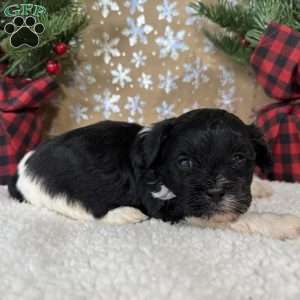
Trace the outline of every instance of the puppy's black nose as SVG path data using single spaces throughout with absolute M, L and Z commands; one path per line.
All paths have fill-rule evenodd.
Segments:
M 222 199 L 225 193 L 223 189 L 220 189 L 215 188 L 207 190 L 207 192 L 206 192 L 209 198 L 216 203 L 220 202 Z

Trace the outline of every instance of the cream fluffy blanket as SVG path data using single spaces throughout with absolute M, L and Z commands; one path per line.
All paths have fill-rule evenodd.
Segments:
M 182 224 L 172 226 L 156 220 L 147 221 L 139 224 L 125 225 L 102 225 L 95 222 L 79 223 L 43 209 L 39 209 L 28 204 L 20 204 L 9 199 L 6 190 L 3 186 L 0 191 L 0 300 L 16 299 L 21 300 L 35 299 L 40 300 L 84 299 L 135 300 L 147 299 L 152 300 L 166 299 L 191 300 L 217 300 L 268 299 L 273 300 L 300 299 L 300 240 L 280 241 L 256 235 L 245 235 L 227 230 L 204 229 Z M 253 202 L 251 211 L 257 211 L 300 214 L 300 184 L 273 183 L 274 193 L 271 199 L 261 199 Z

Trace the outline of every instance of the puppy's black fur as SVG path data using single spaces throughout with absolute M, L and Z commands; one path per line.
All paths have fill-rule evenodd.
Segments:
M 216 109 L 200 109 L 184 114 L 177 118 L 170 119 L 154 124 L 150 130 L 144 130 L 140 125 L 121 122 L 105 121 L 86 127 L 77 129 L 55 138 L 39 146 L 26 163 L 27 169 L 33 180 L 41 181 L 45 189 L 51 196 L 66 195 L 70 202 L 76 201 L 95 217 L 100 218 L 110 210 L 122 206 L 131 206 L 139 209 L 149 216 L 172 222 L 176 222 L 187 216 L 211 217 L 217 214 L 233 213 L 237 215 L 246 212 L 251 202 L 250 188 L 255 164 L 264 169 L 271 166 L 271 156 L 259 130 L 253 125 L 248 126 L 235 116 L 225 111 Z M 155 197 L 163 185 L 175 194 L 171 199 L 165 200 Z M 11 195 L 20 200 L 27 195 L 21 195 L 16 187 L 17 177 L 15 177 L 9 188 Z

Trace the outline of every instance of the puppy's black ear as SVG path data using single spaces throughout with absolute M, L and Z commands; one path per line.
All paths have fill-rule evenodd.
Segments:
M 171 128 L 173 127 L 175 118 L 171 118 L 173 119 L 168 119 L 157 123 L 150 127 L 146 127 L 139 132 L 135 144 L 133 154 L 133 158 L 135 165 L 145 168 L 149 168 L 154 162 L 158 155 L 161 148 L 167 139 L 169 135 Z
M 247 126 L 248 128 L 248 132 L 255 150 L 256 154 L 256 165 L 267 175 L 270 173 L 273 163 L 272 155 L 270 149 L 268 145 L 264 139 L 263 135 L 259 128 L 257 127 L 253 124 Z

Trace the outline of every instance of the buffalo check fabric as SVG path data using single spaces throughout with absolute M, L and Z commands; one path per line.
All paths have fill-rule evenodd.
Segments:
M 273 165 L 273 169 L 269 175 L 268 173 L 268 179 L 275 180 L 293 182 L 300 182 L 300 104 L 298 101 L 289 103 L 283 102 L 268 105 L 259 112 L 257 118 L 257 126 L 263 131 L 265 139 L 269 143 L 273 156 L 274 163 Z
M 285 25 L 275 23 L 271 23 L 251 56 L 251 63 L 256 74 L 256 78 L 267 94 L 273 98 L 280 100 L 289 100 L 300 99 L 300 71 L 299 67 L 300 59 L 300 33 Z
M 55 91 L 57 86 L 55 82 L 49 77 L 41 78 L 33 80 L 27 80 L 8 77 L 3 77 L 0 77 L 0 184 L 7 184 L 9 177 L 15 173 L 17 164 L 24 154 L 35 147 L 41 141 L 42 129 L 42 116 L 39 109 L 41 105 L 47 102 L 51 97 Z M 0 74 L 4 71 L 5 67 L 0 65 Z

